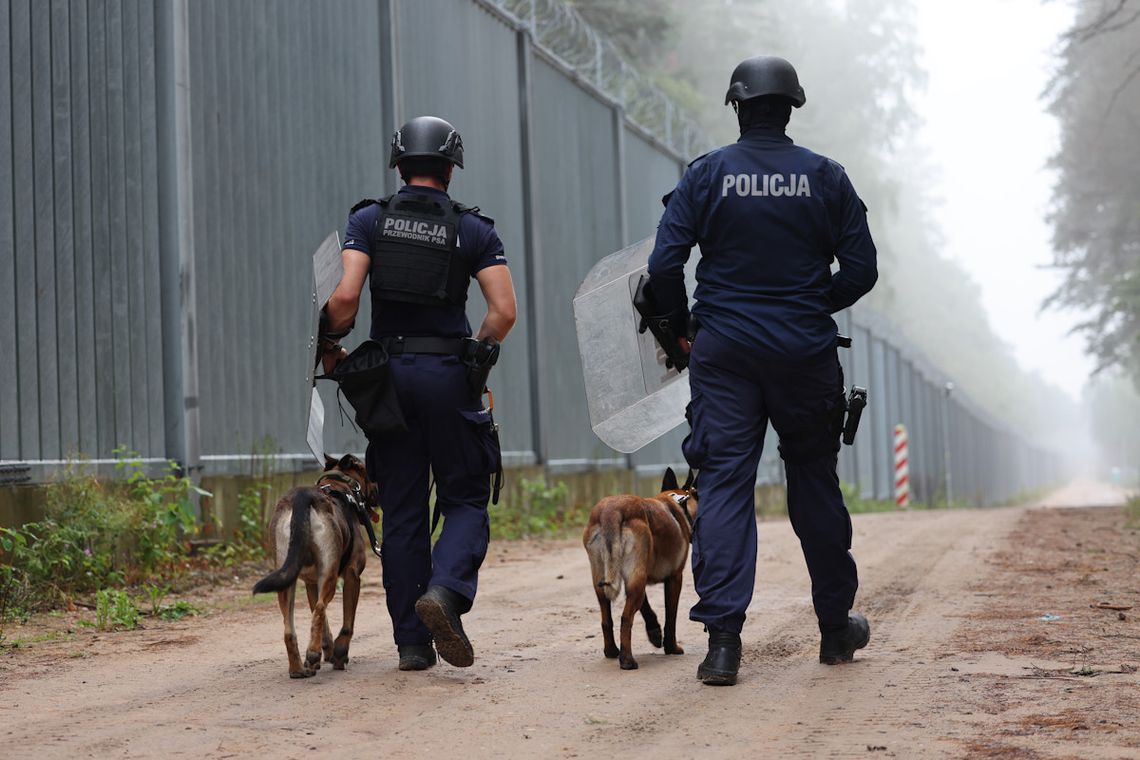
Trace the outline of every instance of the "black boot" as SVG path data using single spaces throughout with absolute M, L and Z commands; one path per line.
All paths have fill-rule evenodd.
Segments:
M 714 685 L 732 685 L 736 683 L 742 648 L 740 635 L 734 632 L 709 629 L 709 648 L 706 657 L 698 669 L 697 677 L 705 684 Z
M 458 667 L 470 667 L 473 663 L 473 649 L 462 627 L 460 616 L 470 608 L 470 602 L 456 592 L 443 586 L 431 586 L 417 601 L 415 605 L 416 614 L 432 634 L 439 656 L 451 665 Z
M 398 645 L 399 659 L 399 671 L 418 671 L 425 670 L 435 665 L 437 661 L 436 652 L 431 644 L 413 644 L 409 645 Z
M 868 621 L 862 614 L 853 612 L 848 615 L 847 626 L 840 628 L 828 629 L 821 625 L 821 641 L 819 658 L 821 663 L 833 665 L 852 661 L 856 650 L 866 647 L 870 638 L 870 629 Z

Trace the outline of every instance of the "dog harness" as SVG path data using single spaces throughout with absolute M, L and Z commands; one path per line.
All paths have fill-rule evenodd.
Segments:
M 333 480 L 348 485 L 351 490 L 347 491 L 336 488 L 329 484 L 318 485 L 319 490 L 338 501 L 346 509 L 365 527 L 369 537 L 372 551 L 378 557 L 382 559 L 382 551 L 375 535 L 369 511 L 373 505 L 368 504 L 360 484 L 354 479 L 336 472 L 327 472 L 318 480 L 318 484 L 326 480 Z M 355 537 L 355 531 L 350 531 L 350 543 L 341 562 L 343 568 Z

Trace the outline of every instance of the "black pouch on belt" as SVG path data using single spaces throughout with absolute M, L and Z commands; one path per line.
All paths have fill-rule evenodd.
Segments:
M 404 432 L 408 430 L 390 375 L 389 355 L 384 346 L 374 340 L 367 340 L 359 346 L 335 367 L 328 377 L 337 382 L 341 391 L 355 411 L 356 422 L 367 435 L 395 432 Z

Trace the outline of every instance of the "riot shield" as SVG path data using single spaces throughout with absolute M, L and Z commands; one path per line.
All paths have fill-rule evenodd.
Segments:
M 312 259 L 313 283 L 310 307 L 309 334 L 306 358 L 307 374 L 305 392 L 308 398 L 306 421 L 306 442 L 320 465 L 324 466 L 324 405 L 315 386 L 315 376 L 318 359 L 317 352 L 320 312 L 328 302 L 342 276 L 343 270 L 339 237 L 335 231 L 325 239 L 314 253 Z
M 591 425 L 594 432 L 605 444 L 623 453 L 631 453 L 650 443 L 684 422 L 684 412 L 691 396 L 686 373 L 665 367 L 665 355 L 649 331 L 638 333 L 640 317 L 631 303 L 638 280 L 645 270 L 656 239 L 651 236 L 599 261 L 586 276 L 574 297 L 573 304 L 580 355 Z M 691 295 L 698 252 L 696 248 L 685 271 Z

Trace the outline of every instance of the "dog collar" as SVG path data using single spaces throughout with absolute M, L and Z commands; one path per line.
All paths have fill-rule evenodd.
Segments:
M 694 524 L 694 519 L 691 515 L 687 507 L 687 503 L 691 497 L 689 494 L 675 493 L 671 493 L 670 498 L 679 506 L 685 517 L 692 531 Z

